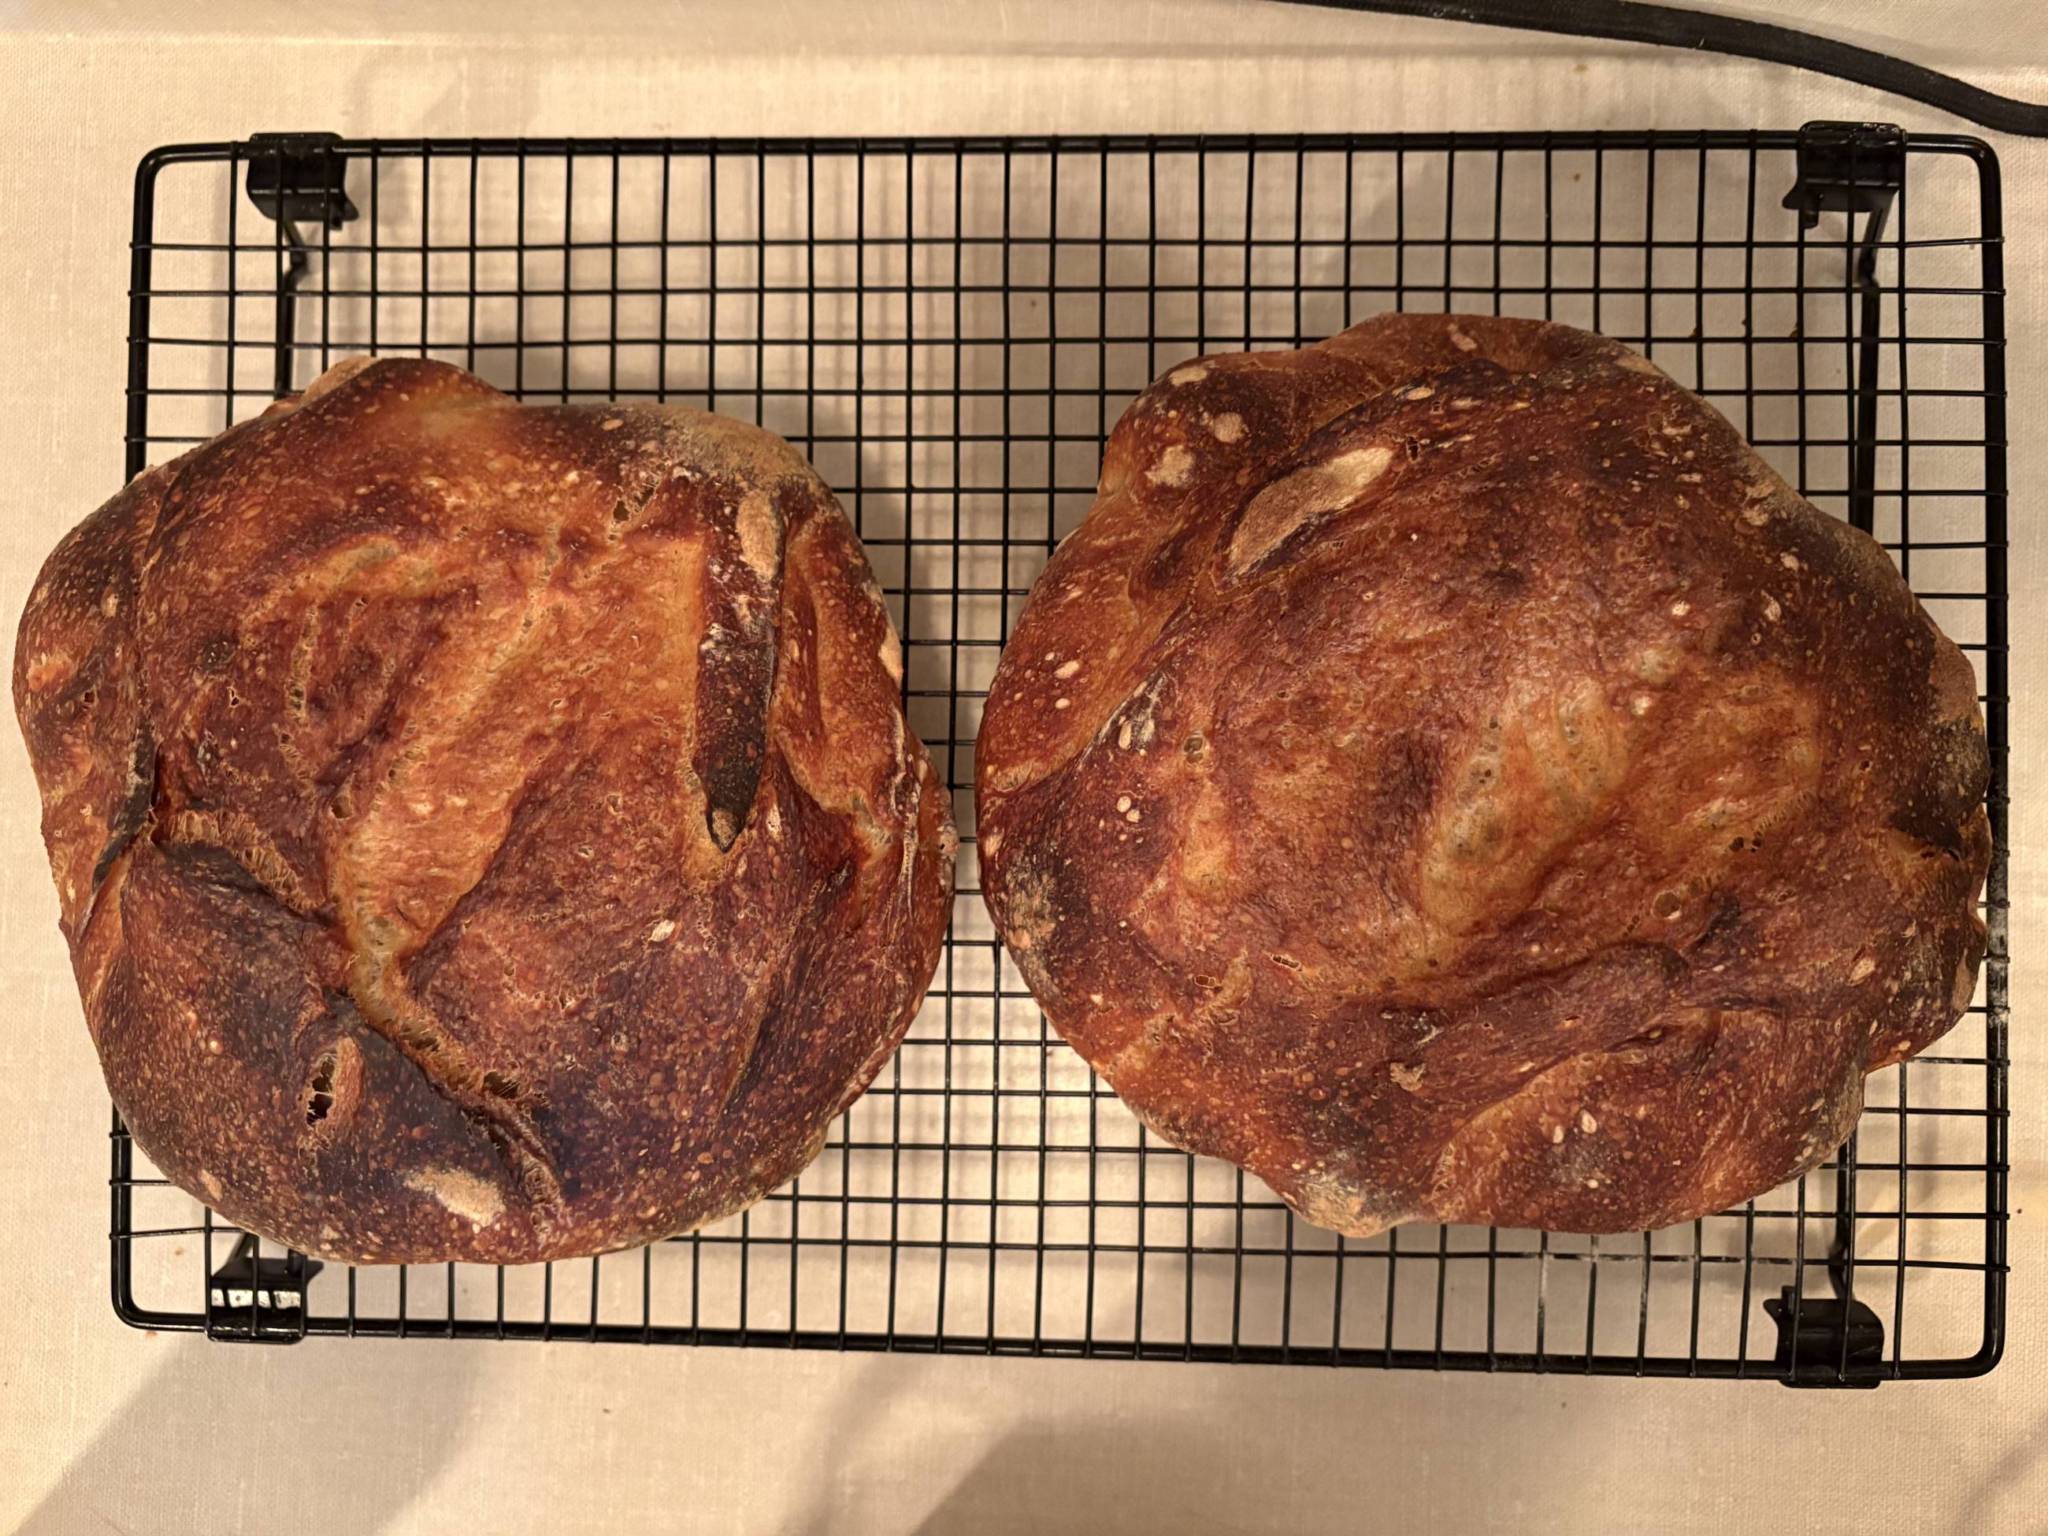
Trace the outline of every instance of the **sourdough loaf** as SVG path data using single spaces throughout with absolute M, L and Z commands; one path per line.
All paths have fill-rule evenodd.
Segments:
M 1596 1232 L 1658 1227 L 1740 1203 L 1825 1158 L 1856 1124 L 1866 1074 L 1909 1057 L 1949 1028 L 1969 1001 L 1986 937 L 1975 906 L 1989 860 L 1986 747 L 1973 673 L 1871 539 L 1803 502 L 1720 415 L 1619 343 L 1553 324 L 1476 317 L 1386 315 L 1303 351 L 1206 357 L 1172 370 L 1131 406 L 1107 445 L 1097 502 L 1037 583 L 993 681 L 977 752 L 980 871 L 999 931 L 1053 1024 L 1161 1137 L 1249 1168 L 1313 1223 L 1361 1236 L 1413 1218 Z
M 949 903 L 954 842 L 946 794 L 901 712 L 899 645 L 858 541 L 827 488 L 782 440 L 690 409 L 519 405 L 454 367 L 411 359 L 339 364 L 300 396 L 139 478 L 61 542 L 28 599 L 15 654 L 15 702 L 43 795 L 45 834 L 87 1019 L 115 1100 L 139 1144 L 167 1175 L 240 1225 L 318 1255 L 356 1261 L 536 1260 L 599 1252 L 690 1229 L 743 1207 L 800 1170 L 899 1041 L 932 974 Z

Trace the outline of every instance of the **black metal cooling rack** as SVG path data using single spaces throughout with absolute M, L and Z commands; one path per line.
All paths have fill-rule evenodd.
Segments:
M 639 397 L 689 402 L 765 423 L 806 450 L 857 520 L 906 642 L 905 707 L 951 784 L 965 836 L 952 931 L 931 995 L 898 1056 L 799 1180 L 721 1227 L 634 1253 L 530 1269 L 325 1267 L 245 1238 L 156 1175 L 115 1122 L 111 1211 L 114 1306 L 131 1325 L 281 1341 L 312 1335 L 524 1338 L 1754 1378 L 1829 1385 L 1983 1373 L 2001 1352 L 2006 1240 L 2006 402 L 1998 162 L 1982 142 L 1819 123 L 1795 132 L 810 141 L 353 141 L 299 134 L 154 151 L 135 183 L 126 471 L 205 439 L 354 351 L 436 355 L 527 399 Z M 1990 951 L 1976 1004 L 1932 1053 L 1875 1079 L 1857 1136 L 1823 1168 L 1736 1211 L 1629 1239 L 1413 1226 L 1361 1243 L 1308 1228 L 1237 1170 L 1158 1145 L 1047 1028 L 981 907 L 972 837 L 972 740 L 1000 643 L 1050 549 L 1088 508 L 1102 439 L 1138 388 L 1201 350 L 1297 346 L 1394 307 L 1549 316 L 1620 336 L 1716 404 L 1815 502 L 1873 531 L 1978 669 L 1993 755 Z

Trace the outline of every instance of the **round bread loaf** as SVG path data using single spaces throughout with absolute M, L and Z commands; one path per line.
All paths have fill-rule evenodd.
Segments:
M 1988 867 L 1987 754 L 1971 665 L 1930 621 L 1876 543 L 1804 502 L 1705 404 L 1618 343 L 1556 325 L 1506 319 L 1386 315 L 1301 352 L 1204 358 L 1173 370 L 1132 405 L 1107 445 L 1097 503 L 1038 581 L 994 678 L 978 744 L 980 870 L 997 927 L 1052 1023 L 1162 1138 L 1250 1169 L 1312 1223 L 1361 1237 L 1414 1217 L 1593 1233 L 1652 1228 L 1733 1206 L 1822 1161 L 1855 1126 L 1867 1073 L 1907 1058 L 1948 1029 L 1969 1001 L 1986 936 L 1974 906 Z
M 262 416 L 139 478 L 61 542 L 27 602 L 16 649 L 15 702 L 44 798 L 44 830 L 88 1022 L 113 1095 L 138 1144 L 168 1176 L 241 1226 L 315 1254 L 354 1262 L 532 1261 L 590 1254 L 689 1230 L 742 1208 L 799 1172 L 899 1042 L 931 976 L 949 909 L 954 841 L 946 795 L 899 707 L 900 647 L 859 544 L 829 490 L 788 445 L 764 431 L 690 410 L 649 406 L 523 408 L 459 369 L 427 361 L 349 361 Z

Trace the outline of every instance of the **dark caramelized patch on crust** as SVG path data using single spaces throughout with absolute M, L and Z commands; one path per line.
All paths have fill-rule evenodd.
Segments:
M 1304 351 L 1205 358 L 1172 371 L 1137 400 L 1109 440 L 1097 504 L 1039 580 L 995 676 L 977 750 L 981 873 L 997 925 L 1051 1020 L 1143 1119 L 1174 1144 L 1241 1163 L 1314 1223 L 1361 1236 L 1415 1218 L 1595 1232 L 1657 1227 L 1728 1207 L 1818 1163 L 1854 1127 L 1866 1073 L 1909 1057 L 1950 1028 L 1969 1000 L 1986 939 L 1975 905 L 1988 865 L 1987 756 L 1973 673 L 1870 539 L 1810 507 L 1764 465 L 1720 415 L 1618 343 L 1551 324 L 1475 317 L 1387 315 Z
M 691 410 L 630 406 L 524 408 L 444 364 L 349 361 L 295 399 L 134 482 L 62 542 L 30 595 L 17 641 L 14 699 L 44 798 L 44 828 L 85 1008 L 113 1094 L 138 1142 L 168 1175 L 238 1223 L 312 1253 L 358 1262 L 531 1261 L 600 1252 L 691 1229 L 741 1208 L 797 1173 L 902 1037 L 931 976 L 948 910 L 954 842 L 946 794 L 901 714 L 898 644 L 856 539 L 828 489 L 779 438 Z

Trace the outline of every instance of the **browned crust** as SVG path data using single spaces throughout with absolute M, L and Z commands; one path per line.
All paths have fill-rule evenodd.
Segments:
M 1986 937 L 1975 906 L 1988 867 L 1987 756 L 1973 673 L 1870 539 L 1804 503 L 1716 412 L 1619 344 L 1556 325 L 1475 317 L 1381 316 L 1307 351 L 1205 358 L 1153 384 L 1111 436 L 1096 506 L 1040 578 L 996 674 L 977 746 L 980 869 L 996 924 L 1054 1025 L 1160 1135 L 1251 1169 L 1312 1222 L 1362 1236 L 1415 1217 L 1592 1232 L 1653 1228 L 1728 1207 L 1816 1164 L 1854 1127 L 1866 1073 L 1916 1053 L 1951 1026 L 1969 999 Z
M 830 492 L 787 445 L 765 432 L 690 410 L 648 406 L 522 408 L 459 370 L 430 362 L 349 360 L 292 401 L 137 480 L 62 541 L 28 599 L 16 647 L 15 702 L 44 798 L 44 832 L 87 1015 L 115 1099 L 138 1142 L 165 1173 L 237 1223 L 315 1254 L 356 1261 L 531 1261 L 599 1252 L 690 1229 L 744 1207 L 797 1172 L 901 1039 L 931 977 L 949 908 L 954 841 L 946 793 L 901 714 L 897 641 L 859 545 Z

